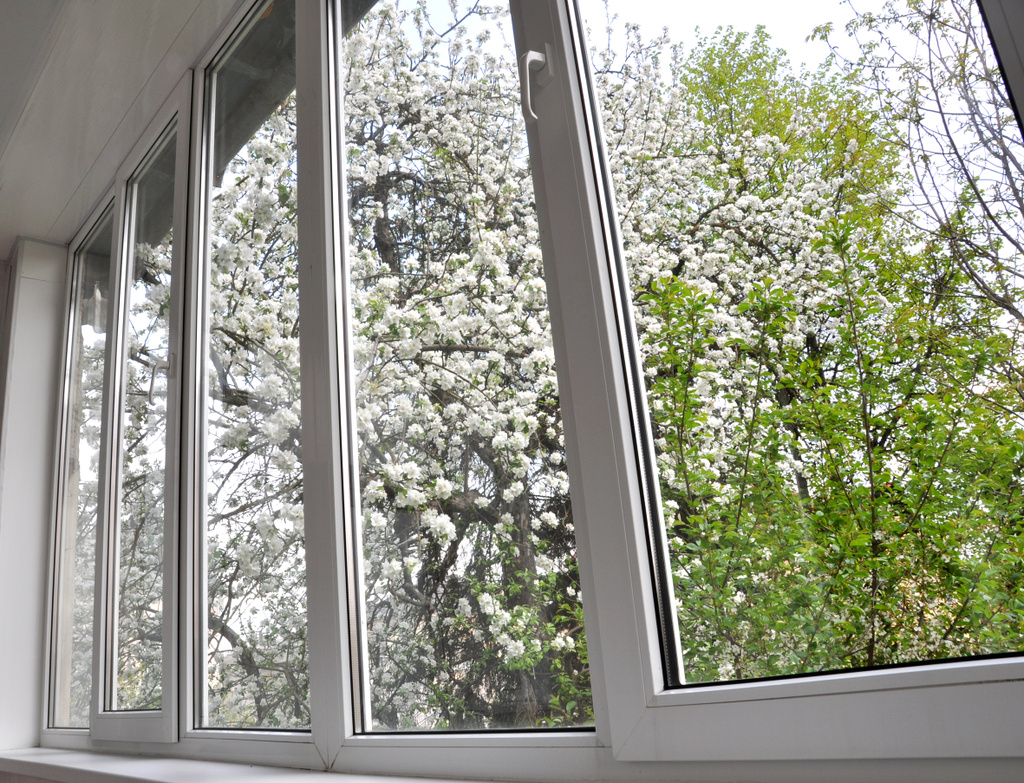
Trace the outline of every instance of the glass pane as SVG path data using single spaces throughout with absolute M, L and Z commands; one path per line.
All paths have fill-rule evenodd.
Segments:
M 110 330 L 110 294 L 109 279 L 113 241 L 113 209 L 106 210 L 74 259 L 74 299 L 72 306 L 68 395 L 62 471 L 62 508 L 55 607 L 54 677 L 52 685 L 53 727 L 88 727 L 91 706 L 96 543 L 99 491 L 99 456 L 105 402 L 104 385 L 108 358 L 106 338 Z
M 133 224 L 125 338 L 120 484 L 116 680 L 115 709 L 130 710 L 160 709 L 162 683 L 164 566 L 165 487 L 167 479 L 168 421 L 169 316 L 171 291 L 176 132 L 168 132 L 138 176 L 129 183 L 129 210 Z
M 206 348 L 206 581 L 208 641 L 203 725 L 218 727 L 309 727 L 299 343 L 300 339 L 296 235 L 295 2 L 276 0 L 261 7 L 242 37 L 233 43 L 210 77 L 213 150 L 210 172 Z
M 857 3 L 822 2 L 683 4 L 583 0 L 581 6 L 599 47 L 591 52 L 643 356 L 686 683 L 736 680 L 1014 652 L 1024 647 L 1024 527 L 1020 522 L 1024 318 L 1016 304 L 1024 293 L 1021 136 L 974 1 Z
M 370 730 L 453 730 L 586 725 L 594 721 L 556 373 L 531 174 L 508 13 L 469 3 L 399 2 L 371 12 L 349 31 L 345 44 L 345 153 L 349 218 L 347 258 L 359 447 L 364 623 Z M 353 3 L 349 20 L 367 3 Z

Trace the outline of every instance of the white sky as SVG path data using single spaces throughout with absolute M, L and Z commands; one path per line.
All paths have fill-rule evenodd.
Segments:
M 787 51 L 793 71 L 799 71 L 801 64 L 813 70 L 829 55 L 829 48 L 822 42 L 810 42 L 806 40 L 817 26 L 831 22 L 834 27 L 833 40 L 848 57 L 856 57 L 860 50 L 852 43 L 845 45 L 845 25 L 857 12 L 880 11 L 886 0 L 608 0 L 609 13 L 618 17 L 613 23 L 613 50 L 624 52 L 624 27 L 627 22 L 639 24 L 643 40 L 651 40 L 667 27 L 671 42 L 692 46 L 695 39 L 694 29 L 700 27 L 701 36 L 711 35 L 720 26 L 752 33 L 758 25 L 765 25 L 773 46 Z M 577 0 L 594 40 L 589 40 L 590 46 L 603 47 L 606 33 L 605 0 Z M 429 16 L 436 30 L 441 30 L 453 20 L 449 0 L 427 0 Z M 491 41 L 494 45 L 512 50 L 511 31 L 506 25 L 504 33 Z M 454 0 L 460 16 L 475 0 Z M 398 0 L 400 7 L 412 7 L 416 0 Z M 476 22 L 470 20 L 467 29 L 473 30 Z
M 802 63 L 812 68 L 823 62 L 829 50 L 823 43 L 805 40 L 817 25 L 832 21 L 838 33 L 853 14 L 849 4 L 844 0 L 609 0 L 609 10 L 620 17 L 620 22 L 634 22 L 640 25 L 644 38 L 654 37 L 666 26 L 673 41 L 691 45 L 694 40 L 694 28 L 700 26 L 702 36 L 710 34 L 719 26 L 730 26 L 751 33 L 759 23 L 765 26 L 775 47 L 784 49 L 790 56 L 791 65 L 797 70 Z M 594 33 L 602 35 L 605 25 L 603 0 L 578 0 L 585 19 Z M 854 0 L 856 11 L 879 10 L 883 0 Z

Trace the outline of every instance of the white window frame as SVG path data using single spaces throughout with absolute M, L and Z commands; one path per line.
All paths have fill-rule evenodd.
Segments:
M 185 74 L 117 173 L 115 188 L 115 238 L 111 276 L 111 346 L 106 393 L 106 425 L 101 442 L 101 463 L 103 467 L 99 511 L 94 645 L 91 732 L 96 741 L 135 741 L 176 742 L 178 650 L 177 571 L 178 465 L 177 378 L 179 371 L 180 306 L 184 268 L 184 240 L 173 241 L 171 306 L 169 317 L 169 355 L 165 489 L 163 585 L 162 698 L 159 710 L 109 710 L 116 676 L 116 610 L 119 550 L 120 476 L 123 451 L 122 436 L 124 397 L 122 379 L 125 367 L 127 343 L 125 338 L 132 257 L 129 243 L 135 233 L 135 218 L 131 192 L 141 167 L 147 164 L 157 144 L 164 143 L 165 135 L 173 122 L 175 129 L 175 200 L 172 219 L 175 237 L 185 237 L 185 200 L 187 196 L 191 73 Z
M 195 524 L 182 524 L 181 543 L 178 707 L 150 731 L 133 716 L 96 716 L 90 730 L 43 728 L 43 744 L 379 774 L 570 780 L 684 776 L 780 779 L 854 779 L 870 768 L 877 775 L 922 774 L 940 759 L 978 774 L 1024 755 L 1024 657 L 931 664 L 899 669 L 850 672 L 787 680 L 728 683 L 674 690 L 666 688 L 650 551 L 664 546 L 663 534 L 649 534 L 646 472 L 650 440 L 642 389 L 628 360 L 635 343 L 588 59 L 580 49 L 580 23 L 572 0 L 511 0 L 518 57 L 528 51 L 542 51 L 554 64 L 554 81 L 531 89 L 538 121 L 528 127 L 562 401 L 591 670 L 596 730 L 410 735 L 361 733 L 356 705 L 361 698 L 353 559 L 358 547 L 347 521 L 357 481 L 348 350 L 345 276 L 342 251 L 346 215 L 340 153 L 336 45 L 341 10 L 332 0 L 297 0 L 297 87 L 300 199 L 303 426 L 307 551 L 312 731 L 268 732 L 196 728 L 198 693 L 191 687 L 203 646 Z M 205 70 L 254 6 L 240 7 L 197 64 L 188 125 L 179 113 L 179 135 L 191 127 L 187 239 L 186 312 L 202 312 L 199 268 L 205 255 Z M 182 412 L 182 520 L 200 520 L 198 429 L 202 420 L 200 319 L 190 316 L 184 333 Z M 1024 33 L 1010 0 L 980 0 L 989 17 L 1010 20 L 1016 66 L 1007 66 L 1012 87 Z

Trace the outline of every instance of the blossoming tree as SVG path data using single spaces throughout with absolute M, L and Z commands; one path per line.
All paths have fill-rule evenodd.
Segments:
M 687 682 L 748 678 L 1013 651 L 1024 645 L 1024 529 L 1018 512 L 1024 443 L 1019 394 L 1020 333 L 1000 298 L 977 291 L 1018 274 L 1016 248 L 996 231 L 951 230 L 951 220 L 907 219 L 916 188 L 887 112 L 865 99 L 863 71 L 793 73 L 763 31 L 751 36 L 722 31 L 687 48 L 629 37 L 625 52 L 593 54 L 642 354 Z M 359 467 L 359 532 L 364 662 L 375 729 L 440 729 L 581 724 L 593 718 L 570 500 L 546 290 L 513 57 L 502 44 L 499 14 L 479 3 L 438 16 L 423 4 L 383 4 L 355 26 L 344 41 L 347 329 Z M 302 528 L 294 117 L 290 99 L 238 154 L 212 207 L 210 483 L 211 532 L 211 705 L 231 725 L 307 725 L 308 701 Z

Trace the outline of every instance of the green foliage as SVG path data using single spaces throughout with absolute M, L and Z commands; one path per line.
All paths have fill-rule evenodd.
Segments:
M 1016 265 L 990 233 L 977 228 L 974 200 L 965 196 L 940 226 L 892 208 L 913 189 L 886 115 L 864 99 L 857 73 L 838 73 L 828 65 L 795 76 L 761 29 L 751 37 L 728 29 L 673 52 L 670 79 L 662 82 L 649 52 L 633 51 L 635 82 L 604 81 L 612 158 L 640 328 L 687 682 L 750 678 L 1014 651 L 1024 646 L 1023 533 L 1017 511 L 1024 429 L 1020 413 L 1020 334 L 999 300 L 974 294 L 985 276 Z M 639 132 L 669 140 L 655 152 L 628 141 Z M 644 104 L 649 112 L 633 124 L 620 118 L 622 107 Z

